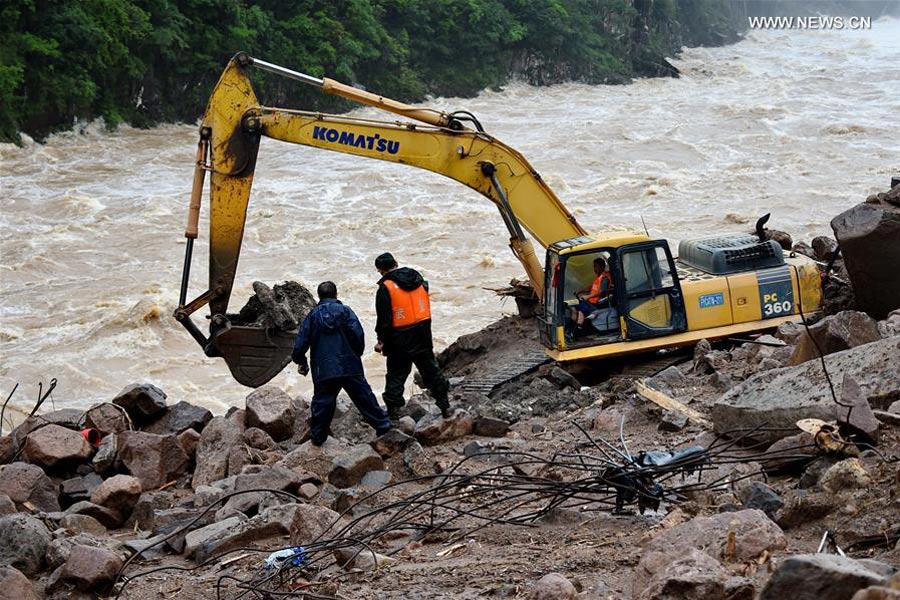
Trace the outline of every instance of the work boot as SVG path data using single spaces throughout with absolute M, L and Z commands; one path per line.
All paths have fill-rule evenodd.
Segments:
M 439 405 L 438 408 L 439 408 L 441 412 L 441 416 L 446 419 L 450 417 L 453 413 L 449 404 L 445 405 Z
M 387 406 L 386 409 L 389 420 L 393 423 L 396 423 L 401 418 L 400 411 L 400 407 L 394 406 Z

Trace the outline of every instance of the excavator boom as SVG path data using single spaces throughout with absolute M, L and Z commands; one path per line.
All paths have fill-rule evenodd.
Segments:
M 327 79 L 319 80 L 239 53 L 229 62 L 210 98 L 203 120 L 187 235 L 190 243 L 196 234 L 204 172 L 210 172 L 210 248 L 209 289 L 189 304 L 185 304 L 192 243 L 188 244 L 180 305 L 175 314 L 210 356 L 223 356 L 239 382 L 255 387 L 274 377 L 289 361 L 289 335 L 232 325 L 226 315 L 238 263 L 260 139 L 266 137 L 306 146 L 413 166 L 447 176 L 474 190 L 495 203 L 510 234 L 510 247 L 523 265 L 540 299 L 544 284 L 543 268 L 523 228 L 544 248 L 559 240 L 582 237 L 586 232 L 521 154 L 484 132 L 467 128 L 452 114 L 407 105 Z M 260 106 L 246 72 L 253 65 L 317 86 L 323 91 L 376 107 L 420 122 L 375 120 Z M 190 314 L 208 303 L 211 310 L 211 335 L 207 339 L 190 321 Z

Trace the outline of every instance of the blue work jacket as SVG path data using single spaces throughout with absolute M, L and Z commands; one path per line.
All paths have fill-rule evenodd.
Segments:
M 291 359 L 298 364 L 306 363 L 306 353 L 310 350 L 311 360 L 311 371 L 313 382 L 317 382 L 340 377 L 362 375 L 364 371 L 360 357 L 364 348 L 364 334 L 361 324 L 353 311 L 336 299 L 327 298 L 321 300 L 309 313 L 304 320 L 297 335 Z

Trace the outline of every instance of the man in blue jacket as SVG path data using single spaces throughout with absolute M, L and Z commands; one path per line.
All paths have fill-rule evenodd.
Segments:
M 319 302 L 307 315 L 297 335 L 291 360 L 299 365 L 298 372 L 305 377 L 310 370 L 306 357 L 307 350 L 311 355 L 314 390 L 311 404 L 310 437 L 313 445 L 321 446 L 328 437 L 329 427 L 335 412 L 337 396 L 341 389 L 346 391 L 366 422 L 375 429 L 379 436 L 393 428 L 385 411 L 380 407 L 372 390 L 365 378 L 361 357 L 364 347 L 364 334 L 361 324 L 353 311 L 338 300 L 336 285 L 327 280 L 319 285 L 317 291 Z

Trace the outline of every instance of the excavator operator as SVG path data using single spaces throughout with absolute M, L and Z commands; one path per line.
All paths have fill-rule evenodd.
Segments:
M 386 384 L 383 397 L 390 419 L 395 421 L 400 418 L 399 410 L 406 403 L 403 395 L 406 381 L 414 363 L 444 418 L 451 415 L 448 398 L 449 383 L 438 366 L 433 350 L 430 303 L 427 283 L 419 272 L 407 267 L 399 267 L 391 253 L 383 253 L 376 258 L 375 267 L 381 275 L 376 294 L 376 328 L 377 342 L 375 350 L 384 354 L 387 362 Z
M 579 302 L 575 307 L 575 320 L 578 328 L 582 328 L 586 317 L 601 307 L 609 297 L 612 286 L 612 280 L 607 268 L 606 260 L 602 257 L 594 258 L 593 265 L 595 276 L 591 284 L 576 292 Z

